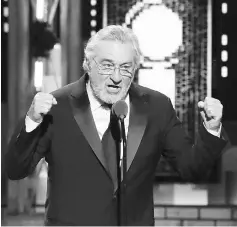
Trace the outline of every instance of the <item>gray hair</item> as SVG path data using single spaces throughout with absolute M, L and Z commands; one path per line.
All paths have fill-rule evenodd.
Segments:
M 131 42 L 135 51 L 135 57 L 134 55 L 135 64 L 135 68 L 137 69 L 139 65 L 140 61 L 141 53 L 138 40 L 136 35 L 133 33 L 132 29 L 118 25 L 110 25 L 100 30 L 94 35 L 90 38 L 84 50 L 84 55 L 83 68 L 87 73 L 90 69 L 90 63 L 91 59 L 94 55 L 94 50 L 98 42 L 102 40 L 106 40 L 119 41 L 122 43 Z

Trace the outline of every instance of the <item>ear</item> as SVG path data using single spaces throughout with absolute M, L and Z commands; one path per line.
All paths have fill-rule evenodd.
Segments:
M 85 71 L 89 74 L 89 73 L 91 69 L 90 64 L 90 62 L 86 57 L 83 62 L 83 67 Z
M 91 69 L 91 61 L 88 59 L 86 59 L 86 62 L 88 73 Z

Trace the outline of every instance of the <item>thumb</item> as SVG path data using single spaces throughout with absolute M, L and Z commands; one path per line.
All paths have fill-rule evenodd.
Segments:
M 53 99 L 53 104 L 56 105 L 57 103 L 56 99 L 54 97 Z
M 199 101 L 198 103 L 198 107 L 201 109 L 205 108 L 204 107 L 204 102 L 203 101 Z

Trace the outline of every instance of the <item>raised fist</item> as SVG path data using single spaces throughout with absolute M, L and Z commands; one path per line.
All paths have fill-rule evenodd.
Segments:
M 201 111 L 200 112 L 202 117 L 204 121 L 204 123 L 207 129 L 218 131 L 220 127 L 221 123 L 222 116 L 223 112 L 223 106 L 219 100 L 211 97 L 206 97 L 204 101 L 205 102 L 201 101 L 198 103 L 198 107 L 199 107 Z
M 52 106 L 57 104 L 57 102 L 53 95 L 46 93 L 40 92 L 35 95 L 31 105 L 27 114 L 33 121 L 40 123 L 43 119 L 44 115 L 45 115 L 51 110 Z

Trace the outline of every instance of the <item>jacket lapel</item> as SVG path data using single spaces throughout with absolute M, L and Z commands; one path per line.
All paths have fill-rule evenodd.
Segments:
M 134 159 L 144 134 L 147 123 L 147 116 L 146 111 L 145 113 L 147 103 L 145 99 L 145 94 L 141 93 L 135 84 L 132 84 L 130 90 L 129 95 L 130 93 L 130 109 L 129 124 L 127 142 L 127 171 L 128 171 Z
M 130 110 L 129 123 L 127 141 L 127 173 L 131 167 L 132 164 L 144 134 L 147 124 L 147 118 L 146 107 L 147 103 L 145 99 L 145 94 L 143 94 L 135 84 L 132 84 L 130 90 L 129 89 L 130 101 Z M 116 184 L 115 190 L 116 192 L 118 188 Z
M 76 83 L 74 88 L 72 89 L 71 96 L 71 104 L 73 112 L 74 117 L 78 125 L 85 137 L 92 149 L 96 156 L 99 160 L 108 173 L 108 169 L 102 148 L 101 140 L 100 140 L 96 127 L 91 110 L 88 96 L 86 90 L 86 75 L 85 75 Z
M 103 151 L 101 141 L 98 134 L 93 117 L 90 107 L 89 100 L 86 90 L 86 85 L 87 75 L 84 75 L 75 85 L 71 93 L 71 104 L 73 112 L 74 117 L 77 123 L 96 156 L 101 163 L 105 169 L 108 175 L 110 176 Z M 135 84 L 132 84 L 129 91 L 130 99 L 130 109 L 129 124 L 127 142 L 127 171 L 129 170 L 137 152 L 139 146 L 143 137 L 147 123 L 147 115 L 145 111 L 147 103 L 145 99 L 145 94 L 143 94 Z

